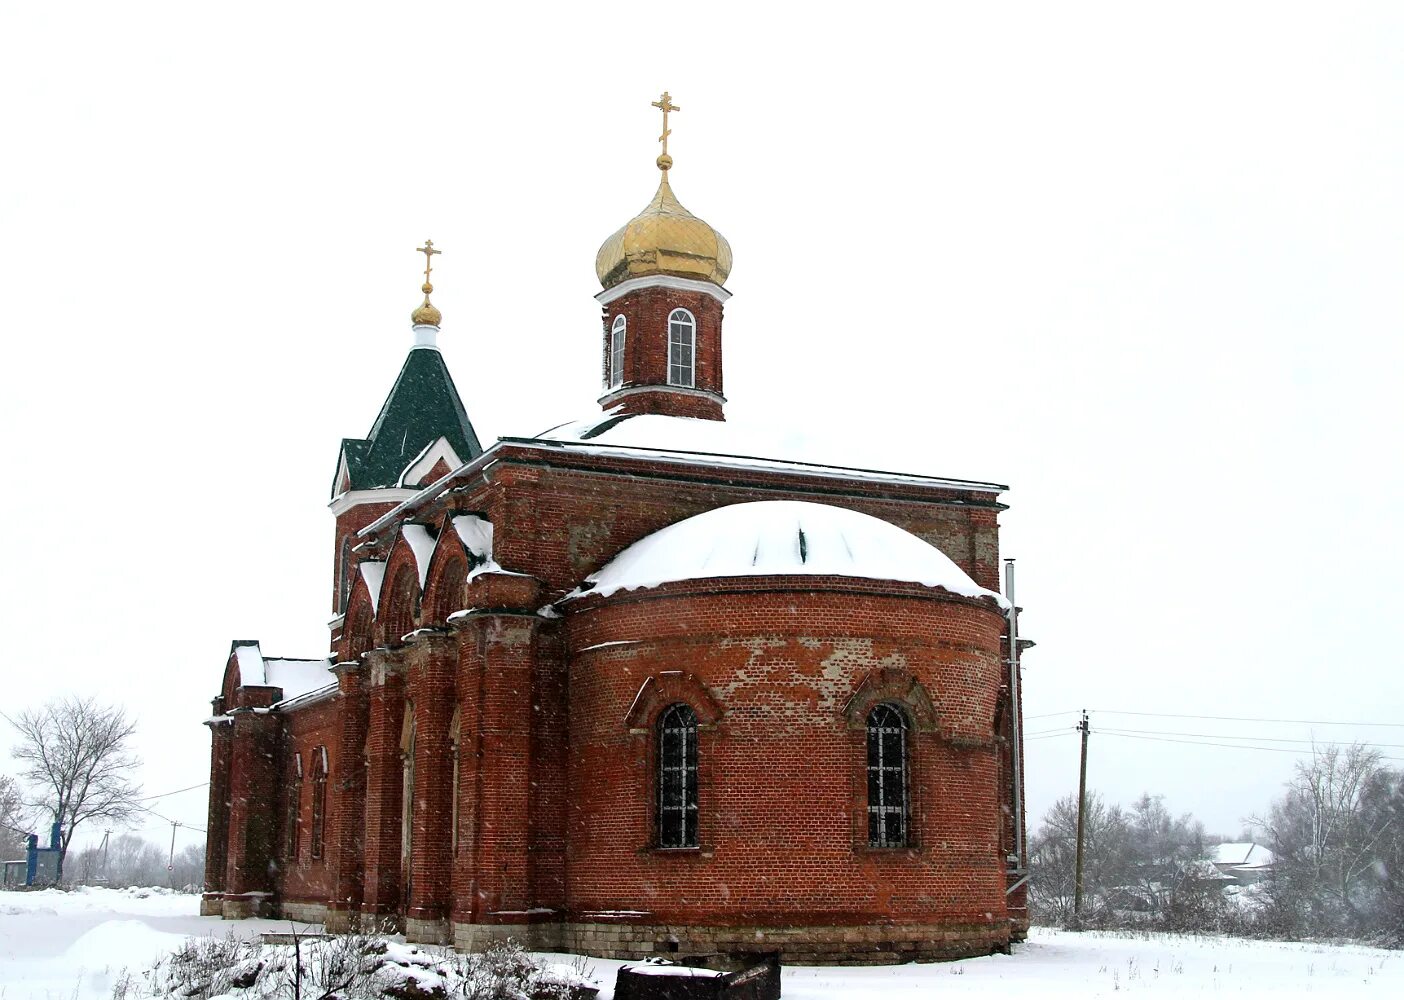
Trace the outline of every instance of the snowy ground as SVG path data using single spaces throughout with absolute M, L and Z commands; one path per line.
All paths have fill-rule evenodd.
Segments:
M 941 964 L 867 968 L 787 968 L 782 988 L 786 1000 L 913 1000 L 935 996 L 990 995 L 1005 997 L 1109 997 L 1123 992 L 1170 996 L 1201 994 L 1276 997 L 1404 996 L 1404 953 L 1350 946 L 1253 942 L 1214 938 L 1039 931 L 1013 954 Z M 141 968 L 188 935 L 255 934 L 269 929 L 287 930 L 286 922 L 260 921 L 226 922 L 198 916 L 198 898 L 161 891 L 88 889 L 74 892 L 0 893 L 0 1000 L 107 1000 L 116 977 L 126 967 Z M 600 1000 L 610 1000 L 617 962 L 593 961 L 593 972 L 603 988 Z

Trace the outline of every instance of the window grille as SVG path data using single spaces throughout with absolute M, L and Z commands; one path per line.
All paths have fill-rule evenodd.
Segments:
M 692 314 L 683 309 L 672 310 L 669 319 L 669 384 L 688 387 L 693 387 L 695 383 L 694 373 L 695 335 L 696 324 Z
M 696 715 L 688 705 L 678 704 L 670 707 L 661 716 L 658 727 L 658 783 L 657 806 L 658 846 L 664 848 L 689 848 L 698 846 L 697 747 L 698 724 Z
M 609 382 L 609 388 L 619 388 L 622 384 L 625 350 L 627 321 L 623 314 L 615 317 L 612 325 L 610 347 Z
M 908 840 L 908 814 L 907 725 L 904 715 L 892 705 L 880 704 L 870 712 L 867 722 L 868 834 L 869 845 L 875 847 L 904 847 Z

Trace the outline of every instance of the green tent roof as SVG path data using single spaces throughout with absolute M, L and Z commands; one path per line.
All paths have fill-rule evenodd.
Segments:
M 409 464 L 439 437 L 444 437 L 462 461 L 471 461 L 483 452 L 451 376 L 438 349 L 418 348 L 411 350 L 366 439 L 343 439 L 342 449 L 350 481 L 349 488 L 354 490 L 394 487 Z M 338 492 L 339 483 L 333 483 L 333 496 Z

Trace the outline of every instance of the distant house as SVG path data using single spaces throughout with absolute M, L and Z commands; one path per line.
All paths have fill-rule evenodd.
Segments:
M 1222 843 L 1212 848 L 1209 859 L 1220 873 L 1232 880 L 1234 884 L 1244 886 L 1257 884 L 1270 877 L 1275 859 L 1271 851 L 1260 845 L 1250 842 Z

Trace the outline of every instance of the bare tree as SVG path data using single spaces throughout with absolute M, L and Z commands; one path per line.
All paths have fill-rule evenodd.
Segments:
M 0 775 L 0 861 L 17 859 L 24 856 L 26 836 L 26 831 L 23 824 L 24 818 L 23 800 L 17 783 L 10 776 Z
M 1275 856 L 1274 891 L 1280 904 L 1289 908 L 1315 933 L 1361 933 L 1370 930 L 1371 919 L 1362 907 L 1382 851 L 1397 817 L 1390 809 L 1367 809 L 1371 789 L 1385 777 L 1379 751 L 1357 743 L 1345 748 L 1333 746 L 1315 748 L 1311 760 L 1297 763 L 1296 774 L 1283 797 L 1273 804 L 1268 816 L 1254 821 L 1265 830 Z
M 1073 922 L 1077 813 L 1077 795 L 1070 794 L 1057 800 L 1046 813 L 1039 829 L 1030 842 L 1030 901 L 1034 920 L 1045 924 L 1067 924 Z M 1119 805 L 1107 806 L 1096 792 L 1088 791 L 1084 830 L 1085 846 L 1083 920 L 1097 921 L 1097 912 L 1104 908 L 1109 891 L 1120 884 L 1125 875 L 1127 846 L 1127 821 Z
M 1184 886 L 1193 862 L 1204 857 L 1205 850 L 1203 825 L 1187 813 L 1175 818 L 1164 805 L 1163 796 L 1152 796 L 1147 792 L 1132 804 L 1126 816 L 1128 826 L 1126 879 L 1158 919 L 1165 915 L 1174 897 Z
M 28 785 L 32 803 L 61 825 L 60 870 L 75 831 L 88 820 L 101 818 L 119 824 L 130 821 L 139 811 L 135 801 L 140 789 L 130 778 L 139 763 L 130 746 L 136 725 L 120 707 L 100 705 L 93 697 L 68 697 L 49 702 L 39 710 L 21 712 L 12 723 L 20 738 L 12 754 L 25 767 L 20 776 Z

